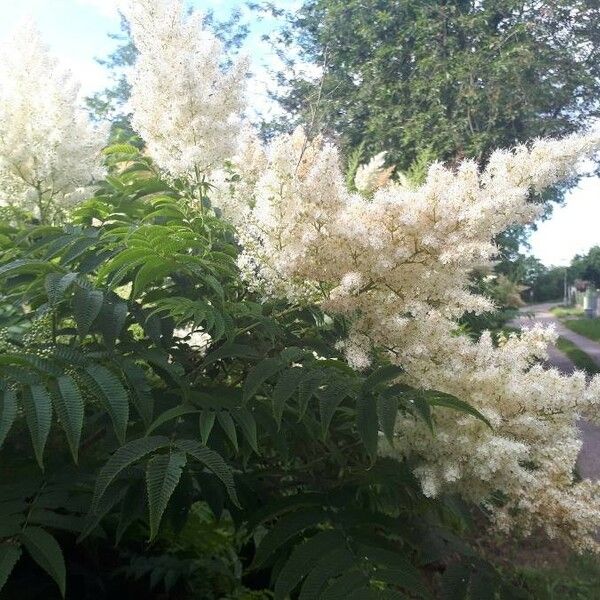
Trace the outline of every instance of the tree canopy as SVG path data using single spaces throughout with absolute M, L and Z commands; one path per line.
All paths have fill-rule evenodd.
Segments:
M 420 159 L 456 161 L 467 156 L 483 162 L 494 148 L 511 146 L 539 136 L 558 136 L 580 128 L 600 112 L 598 101 L 600 83 L 599 4 L 594 0 L 536 2 L 531 0 L 392 0 L 306 0 L 298 13 L 291 17 L 282 37 L 283 46 L 299 46 L 301 59 L 322 66 L 323 80 L 309 81 L 300 77 L 279 78 L 286 86 L 279 99 L 294 122 L 312 123 L 338 137 L 347 152 L 363 146 L 366 156 L 387 150 L 389 162 L 404 171 Z
M 570 268 L 569 266 L 570 277 L 572 280 L 577 279 L 585 280 L 593 283 L 596 287 L 600 287 L 600 246 L 594 246 L 586 254 L 576 255 L 572 261 Z

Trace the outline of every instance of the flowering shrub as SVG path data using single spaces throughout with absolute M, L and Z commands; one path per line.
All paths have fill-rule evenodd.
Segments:
M 269 162 L 256 184 L 255 205 L 239 228 L 244 251 L 239 263 L 246 280 L 271 295 L 286 297 L 293 302 L 316 302 L 330 314 L 343 315 L 351 325 L 348 337 L 340 342 L 349 365 L 358 370 L 369 367 L 371 355 L 385 350 L 390 361 L 404 369 L 400 380 L 415 387 L 448 393 L 479 409 L 492 426 L 441 411 L 435 417 L 437 434 L 432 437 L 427 421 L 400 418 L 393 446 L 382 441 L 381 450 L 385 455 L 420 459 L 415 471 L 427 496 L 436 496 L 444 489 L 458 492 L 470 500 L 485 503 L 502 529 L 544 527 L 552 537 L 563 535 L 579 548 L 596 548 L 595 535 L 599 520 L 598 485 L 587 481 L 574 484 L 573 473 L 580 445 L 576 420 L 581 415 L 597 419 L 600 377 L 587 386 L 582 372 L 568 378 L 535 364 L 555 340 L 553 333 L 539 328 L 498 340 L 498 348 L 486 334 L 477 343 L 457 334 L 457 319 L 467 311 L 481 313 L 492 308 L 489 299 L 469 292 L 469 272 L 489 262 L 494 257 L 493 237 L 511 225 L 530 221 L 540 210 L 527 202 L 529 191 L 539 191 L 566 175 L 579 158 L 600 149 L 600 134 L 577 136 L 558 141 L 537 141 L 532 147 L 494 153 L 482 174 L 468 161 L 453 172 L 434 164 L 424 184 L 414 189 L 388 182 L 369 199 L 346 191 L 334 147 L 306 140 L 300 130 L 292 135 L 276 140 L 268 152 Z M 498 492 L 507 499 L 499 506 L 491 501 Z
M 600 149 L 600 135 L 587 134 L 494 153 L 483 172 L 468 161 L 455 170 L 433 164 L 423 184 L 395 183 L 381 156 L 356 171 L 355 191 L 348 190 L 335 146 L 299 131 L 275 139 L 266 149 L 246 131 L 236 138 L 242 66 L 223 73 L 214 39 L 197 33 L 198 18 L 185 16 L 180 0 L 144 0 L 124 4 L 140 54 L 132 79 L 133 124 L 148 144 L 144 155 L 125 143 L 103 151 L 111 177 L 99 182 L 93 197 L 72 212 L 67 226 L 8 228 L 1 239 L 0 274 L 6 306 L 0 366 L 0 436 L 6 485 L 0 488 L 0 587 L 24 551 L 50 574 L 65 595 L 67 575 L 59 543 L 70 549 L 77 533 L 88 561 L 109 551 L 102 534 L 125 567 L 117 572 L 117 589 L 143 593 L 122 576 L 153 571 L 151 582 L 195 597 L 201 579 L 208 585 L 203 597 L 239 597 L 259 579 L 279 598 L 398 598 L 402 593 L 426 599 L 443 587 L 455 597 L 482 597 L 481 591 L 512 599 L 517 592 L 458 537 L 467 525 L 458 498 L 485 506 L 498 529 L 527 533 L 538 527 L 582 550 L 599 550 L 595 534 L 600 515 L 598 484 L 572 477 L 579 446 L 577 418 L 596 416 L 600 378 L 587 383 L 581 373 L 566 377 L 540 364 L 554 333 L 538 328 L 494 340 L 487 332 L 475 341 L 459 332 L 457 322 L 467 311 L 483 313 L 492 301 L 469 290 L 469 274 L 494 259 L 493 237 L 510 225 L 535 219 L 538 210 L 527 196 L 568 175 L 578 160 Z M 202 501 L 235 532 L 213 563 L 189 563 L 189 551 L 167 545 L 183 531 L 190 535 L 190 510 Z M 81 570 L 80 552 L 68 552 L 69 560 Z M 36 461 L 44 474 L 29 478 Z

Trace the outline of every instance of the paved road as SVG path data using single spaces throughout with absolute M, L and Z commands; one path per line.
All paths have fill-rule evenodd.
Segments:
M 600 367 L 600 345 L 568 329 L 559 321 L 548 310 L 557 304 L 540 304 L 528 306 L 522 309 L 519 317 L 511 322 L 511 326 L 522 327 L 530 326 L 537 322 L 545 325 L 554 324 L 559 335 L 571 341 L 590 356 L 593 361 Z M 583 477 L 597 480 L 600 479 L 600 427 L 583 420 L 579 424 L 583 445 L 578 461 L 579 472 Z M 571 374 L 575 369 L 575 365 L 567 356 L 552 346 L 549 350 L 549 363 L 565 374 Z
M 522 309 L 519 318 L 512 322 L 521 327 L 533 324 L 535 322 L 546 324 L 554 324 L 559 335 L 571 341 L 587 354 L 600 368 L 600 344 L 572 331 L 562 324 L 549 310 L 557 304 L 549 303 L 551 304 L 541 304 L 528 306 Z M 563 354 L 559 353 L 565 358 Z

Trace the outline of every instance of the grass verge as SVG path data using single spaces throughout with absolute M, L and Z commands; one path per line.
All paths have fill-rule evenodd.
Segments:
M 551 313 L 558 318 L 573 317 L 583 317 L 585 313 L 583 309 L 578 307 L 560 305 L 552 308 L 550 310 Z
M 591 318 L 583 319 L 570 319 L 564 321 L 564 325 L 573 331 L 590 339 L 595 341 L 600 342 L 600 318 L 590 319 Z
M 600 373 L 600 369 L 591 358 L 590 356 L 570 341 L 563 337 L 559 337 L 556 344 L 557 349 L 567 356 L 575 365 L 579 369 L 584 371 L 591 375 Z
M 599 598 L 600 566 L 597 557 L 585 556 L 578 556 L 574 554 L 569 557 L 567 563 L 558 568 L 525 568 L 517 569 L 517 582 L 537 600 L 591 600 Z
M 589 554 L 579 555 L 562 542 L 548 539 L 539 529 L 526 538 L 508 537 L 493 533 L 479 539 L 478 547 L 485 557 L 497 566 L 508 581 L 523 591 L 523 595 L 515 595 L 513 600 L 599 600 L 598 592 L 600 581 L 600 562 L 597 557 Z M 478 596 L 472 600 L 483 600 L 484 596 Z M 478 522 L 479 531 L 483 531 Z

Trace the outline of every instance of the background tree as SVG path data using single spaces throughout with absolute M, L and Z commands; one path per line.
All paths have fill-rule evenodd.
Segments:
M 569 268 L 569 275 L 571 280 L 580 279 L 592 282 L 596 287 L 600 287 L 600 246 L 594 246 L 589 250 L 587 254 L 579 255 L 575 256 Z
M 547 267 L 538 259 L 532 256 L 521 256 L 515 263 L 515 271 L 516 275 L 527 287 L 523 294 L 523 298 L 532 302 L 545 302 L 561 300 L 564 294 L 564 287 L 565 267 L 553 266 Z
M 121 14 L 120 33 L 109 34 L 110 38 L 119 42 L 117 48 L 105 58 L 96 59 L 99 64 L 107 68 L 111 73 L 112 85 L 86 99 L 88 107 L 93 117 L 97 120 L 105 120 L 111 122 L 112 138 L 125 137 L 129 138 L 134 135 L 129 122 L 131 116 L 126 104 L 130 94 L 130 86 L 127 80 L 126 69 L 134 64 L 137 52 L 130 35 L 130 29 L 126 19 Z
M 347 152 L 363 144 L 367 157 L 387 150 L 389 163 L 405 171 L 423 154 L 435 160 L 454 161 L 466 157 L 484 161 L 493 149 L 511 146 L 539 136 L 559 136 L 580 128 L 600 112 L 597 99 L 600 88 L 600 33 L 596 25 L 600 17 L 600 7 L 595 0 L 553 0 L 546 2 L 507 0 L 448 0 L 306 0 L 298 14 L 291 16 L 280 40 L 284 46 L 299 46 L 301 60 L 322 66 L 323 79 L 316 82 L 279 73 L 285 89 L 278 97 L 294 124 L 311 122 L 337 136 Z

